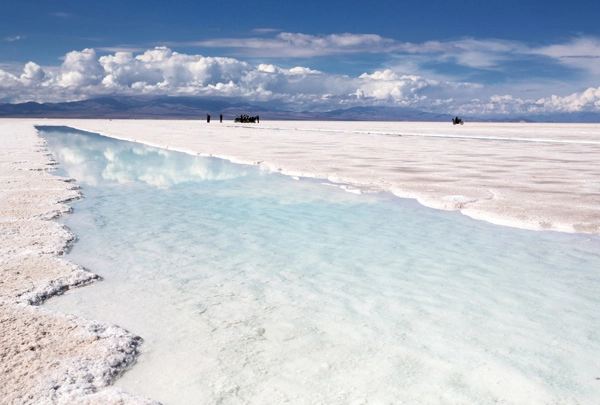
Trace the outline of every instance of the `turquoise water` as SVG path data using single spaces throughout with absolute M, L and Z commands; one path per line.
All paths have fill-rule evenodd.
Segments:
M 79 238 L 67 258 L 104 277 L 104 281 L 49 301 L 48 307 L 117 324 L 145 338 L 142 357 L 116 384 L 130 392 L 151 397 L 166 404 L 317 403 L 337 404 L 364 403 L 593 403 L 600 395 L 600 363 L 592 361 L 600 351 L 600 240 L 599 236 L 525 231 L 478 222 L 455 212 L 436 211 L 387 194 L 350 194 L 337 184 L 313 179 L 293 178 L 213 158 L 198 157 L 67 129 L 44 127 L 41 133 L 60 166 L 58 174 L 77 179 L 85 198 L 72 204 L 75 212 L 62 220 Z

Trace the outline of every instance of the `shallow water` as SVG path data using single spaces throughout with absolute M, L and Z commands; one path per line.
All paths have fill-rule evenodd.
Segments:
M 47 307 L 117 324 L 145 338 L 140 361 L 115 384 L 133 393 L 148 396 L 167 404 L 318 403 L 336 404 L 387 403 L 593 403 L 600 395 L 600 364 L 594 360 L 600 351 L 600 236 L 526 231 L 477 222 L 455 212 L 435 211 L 387 194 L 349 193 L 343 186 L 312 179 L 296 179 L 217 159 L 198 157 L 66 129 L 45 127 L 42 133 L 60 167 L 58 174 L 76 178 L 86 198 L 73 204 L 74 213 L 62 220 L 79 238 L 67 258 L 104 277 L 104 281 L 48 301 Z

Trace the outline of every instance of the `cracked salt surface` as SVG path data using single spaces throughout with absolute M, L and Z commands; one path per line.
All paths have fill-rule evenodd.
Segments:
M 117 324 L 145 338 L 140 359 L 116 384 L 131 393 L 147 396 L 167 404 L 261 403 L 332 404 L 367 403 L 593 403 L 600 394 L 600 365 L 593 361 L 600 349 L 600 298 L 600 236 L 527 231 L 492 225 L 449 212 L 436 211 L 386 194 L 352 194 L 338 187 L 325 187 L 318 181 L 270 173 L 253 166 L 238 166 L 218 159 L 202 158 L 76 132 L 70 134 L 46 131 L 45 136 L 64 176 L 75 177 L 86 198 L 73 204 L 74 213 L 62 220 L 79 238 L 66 258 L 104 277 L 102 282 L 48 301 L 47 307 Z

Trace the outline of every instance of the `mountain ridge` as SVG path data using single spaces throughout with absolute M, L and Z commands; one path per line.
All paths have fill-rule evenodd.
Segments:
M 96 98 L 70 102 L 48 103 L 27 102 L 16 104 L 0 103 L 0 118 L 35 118 L 122 119 L 177 119 L 186 120 L 193 119 L 204 120 L 209 113 L 214 120 L 222 113 L 225 120 L 232 120 L 241 114 L 258 115 L 264 120 L 313 120 L 336 121 L 389 121 L 446 122 L 454 118 L 454 114 L 436 113 L 401 107 L 377 106 L 360 106 L 321 112 L 309 111 L 288 111 L 260 105 L 214 98 L 180 97 L 162 96 L 158 97 L 146 96 L 106 96 Z M 582 122 L 596 123 L 600 122 L 600 113 L 574 113 L 564 114 L 560 114 L 493 118 L 471 117 L 460 116 L 466 122 L 562 122 L 569 123 Z

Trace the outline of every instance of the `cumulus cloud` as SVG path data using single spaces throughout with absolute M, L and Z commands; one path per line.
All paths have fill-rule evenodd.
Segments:
M 554 95 L 548 98 L 542 98 L 537 103 L 542 105 L 544 110 L 563 112 L 597 111 L 600 112 L 600 87 L 597 88 L 589 88 L 585 91 L 580 93 L 574 93 L 565 97 L 558 97 Z
M 418 76 L 410 75 L 399 75 L 389 69 L 384 71 L 377 71 L 372 74 L 363 73 L 359 78 L 361 80 L 360 87 L 360 91 L 361 97 L 371 97 L 378 100 L 390 100 L 397 104 L 402 104 L 406 105 L 426 96 L 420 95 L 420 90 L 426 87 L 440 85 L 437 81 L 428 80 Z
M 103 85 L 108 89 L 122 93 L 161 94 L 216 95 L 220 90 L 231 89 L 230 83 L 239 82 L 252 68 L 246 63 L 230 58 L 218 58 L 181 54 L 164 47 L 157 47 L 134 57 L 131 52 L 120 52 L 99 58 L 99 63 L 104 71 Z
M 517 97 L 510 95 L 496 95 L 492 96 L 487 99 L 475 99 L 458 105 L 456 111 L 461 114 L 483 117 L 490 116 L 542 115 L 558 113 L 600 112 L 600 87 L 596 88 L 591 87 L 582 92 L 577 92 L 563 97 L 554 95 L 537 99 L 528 99 Z
M 61 67 L 60 72 L 55 82 L 58 86 L 65 87 L 73 87 L 80 88 L 84 86 L 91 86 L 99 83 L 103 75 L 103 70 L 100 64 L 94 49 L 85 49 L 79 52 L 74 51 L 67 54 Z
M 18 77 L 10 73 L 0 70 L 0 98 L 11 102 L 10 98 L 7 100 L 7 94 L 13 94 L 17 93 L 23 84 Z
M 475 116 L 533 114 L 559 112 L 600 111 L 600 88 L 591 87 L 584 91 L 561 96 L 550 93 L 542 97 L 528 98 L 500 91 L 493 87 L 467 81 L 435 78 L 390 67 L 364 73 L 354 77 L 340 74 L 330 74 L 304 66 L 286 68 L 268 63 L 253 65 L 238 59 L 225 57 L 211 57 L 176 52 L 166 47 L 158 47 L 138 53 L 120 50 L 100 57 L 93 48 L 66 53 L 61 66 L 41 66 L 32 61 L 24 65 L 21 73 L 11 73 L 0 69 L 0 100 L 4 102 L 38 101 L 43 102 L 69 101 L 105 95 L 179 95 L 230 98 L 295 110 L 329 110 L 354 106 L 401 106 L 437 112 L 449 112 Z M 464 40 L 451 45 L 456 49 L 468 50 L 472 53 L 460 63 L 486 67 L 483 55 L 487 52 L 533 52 L 529 49 L 513 42 Z M 581 41 L 570 53 L 563 47 L 538 48 L 534 52 L 558 59 L 569 56 L 595 55 L 597 43 Z M 379 37 L 340 35 L 321 38 L 326 43 L 334 43 L 341 49 L 361 46 L 367 43 L 389 45 Z M 411 52 L 427 52 L 446 48 L 433 43 L 425 46 L 413 48 Z M 297 43 L 304 41 L 314 45 L 316 37 L 291 35 L 288 39 Z
M 433 95 L 435 88 L 444 88 L 443 84 L 414 75 L 399 75 L 389 70 L 380 71 L 355 77 L 328 74 L 303 66 L 284 68 L 271 64 L 261 64 L 254 66 L 234 58 L 210 57 L 177 53 L 166 47 L 157 47 L 136 55 L 131 52 L 120 52 L 99 57 L 93 49 L 69 52 L 60 67 L 43 68 L 32 61 L 26 64 L 21 75 L 17 76 L 3 71 L 0 80 L 3 99 L 14 102 L 31 100 L 44 101 L 63 101 L 108 94 L 133 95 L 179 95 L 233 97 L 250 101 L 275 102 L 293 109 L 337 108 L 341 105 L 362 105 L 370 103 L 405 105 L 418 102 L 428 102 L 431 98 L 419 92 L 429 91 Z M 353 38 L 337 38 L 342 43 L 353 43 Z
M 33 62 L 27 62 L 20 77 L 21 82 L 27 85 L 34 83 L 38 83 L 43 80 L 45 76 L 45 72 L 40 66 Z

